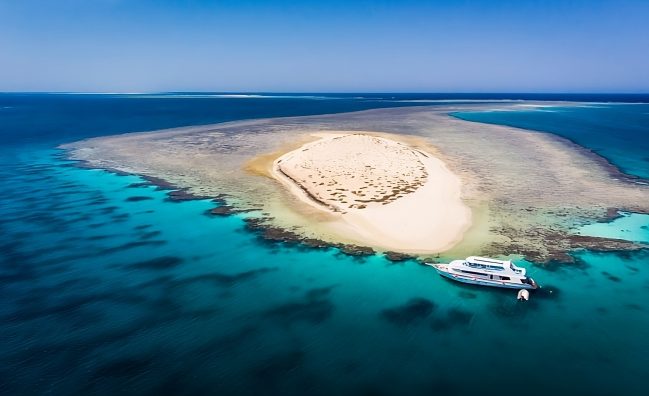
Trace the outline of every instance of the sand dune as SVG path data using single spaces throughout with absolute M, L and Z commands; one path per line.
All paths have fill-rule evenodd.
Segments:
M 374 246 L 408 252 L 438 252 L 447 249 L 461 239 L 463 233 L 470 225 L 470 210 L 460 200 L 461 188 L 460 179 L 448 170 L 443 162 L 429 154 L 393 140 L 365 134 L 329 134 L 322 138 L 285 154 L 274 161 L 273 176 L 304 201 L 322 210 L 335 214 L 334 218 L 327 226 L 347 239 Z

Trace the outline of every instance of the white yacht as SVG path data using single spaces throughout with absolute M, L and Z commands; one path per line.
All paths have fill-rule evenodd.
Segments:
M 518 289 L 536 289 L 538 286 L 532 278 L 526 276 L 526 269 L 516 266 L 510 261 L 505 261 L 482 257 L 472 256 L 462 260 L 455 260 L 447 264 L 428 264 L 436 269 L 439 274 L 450 279 L 465 283 L 488 286 Z

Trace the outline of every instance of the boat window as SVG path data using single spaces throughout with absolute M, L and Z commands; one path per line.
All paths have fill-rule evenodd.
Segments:
M 522 270 L 519 268 L 515 268 L 513 264 L 510 261 L 510 269 L 514 271 L 516 273 L 520 273 L 518 274 L 522 273 Z
M 505 276 L 501 276 L 501 280 L 510 280 L 510 277 Z
M 484 276 L 482 277 L 488 276 L 485 274 L 472 271 L 465 270 L 461 270 L 462 273 L 471 274 L 471 275 Z
M 491 265 L 487 265 L 473 262 L 468 262 L 468 261 L 464 263 L 469 267 L 479 269 L 502 271 L 503 267 Z

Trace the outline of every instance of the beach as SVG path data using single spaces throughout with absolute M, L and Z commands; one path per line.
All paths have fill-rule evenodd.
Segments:
M 461 202 L 461 180 L 450 172 L 443 162 L 431 155 L 396 141 L 366 134 L 326 134 L 316 141 L 284 154 L 273 162 L 273 176 L 304 202 L 333 215 L 327 226 L 346 239 L 351 239 L 361 244 L 405 252 L 432 253 L 446 250 L 460 240 L 463 233 L 470 225 L 470 209 Z

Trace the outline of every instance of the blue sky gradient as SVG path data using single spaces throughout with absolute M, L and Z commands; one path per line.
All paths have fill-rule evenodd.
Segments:
M 208 91 L 347 92 L 649 92 L 649 1 L 525 1 L 250 1 L 42 0 L 0 0 L 0 91 L 88 91 L 99 92 Z

